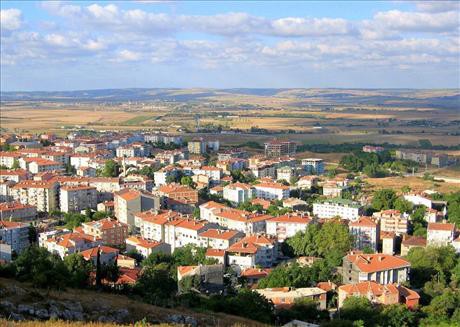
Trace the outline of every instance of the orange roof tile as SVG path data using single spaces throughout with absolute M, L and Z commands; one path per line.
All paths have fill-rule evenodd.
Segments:
M 371 227 L 376 228 L 377 226 L 377 225 L 372 219 L 372 218 L 365 216 L 361 216 L 355 221 L 351 221 L 349 224 L 349 226 L 356 227 Z
M 433 230 L 450 231 L 454 231 L 455 229 L 455 225 L 450 223 L 428 223 L 428 231 Z
M 231 230 L 230 230 L 209 229 L 199 234 L 201 235 L 198 236 L 203 237 L 214 238 L 216 239 L 229 240 L 234 237 L 241 233 L 239 231 Z
M 410 263 L 406 260 L 400 257 L 390 255 L 382 254 L 351 254 L 347 255 L 347 259 L 352 262 L 363 272 L 367 272 L 367 273 L 387 270 L 401 268 L 406 267 L 410 267 Z

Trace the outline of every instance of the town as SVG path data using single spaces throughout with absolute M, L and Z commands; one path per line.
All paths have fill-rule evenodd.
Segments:
M 410 184 L 404 184 L 404 178 L 428 167 L 444 167 L 456 161 L 456 157 L 415 149 L 388 149 L 370 144 L 343 156 L 338 165 L 332 166 L 319 154 L 315 157 L 299 157 L 297 142 L 275 137 L 261 145 L 262 149 L 230 146 L 211 136 L 194 136 L 153 131 L 100 131 L 78 128 L 63 136 L 50 133 L 3 133 L 0 140 L 0 277 L 29 283 L 37 288 L 90 289 L 129 296 L 150 304 L 227 313 L 267 324 L 296 326 L 295 321 L 314 326 L 396 326 L 437 325 L 454 326 L 460 320 L 460 191 L 413 190 Z M 85 320 L 81 311 L 71 314 L 25 304 L 13 308 L 0 301 L 0 312 L 9 311 L 9 319 L 48 319 Z M 400 175 L 400 187 L 373 189 L 367 187 L 367 179 Z M 121 323 L 129 322 L 124 316 L 105 320 Z M 435 179 L 429 173 L 419 174 L 418 180 Z

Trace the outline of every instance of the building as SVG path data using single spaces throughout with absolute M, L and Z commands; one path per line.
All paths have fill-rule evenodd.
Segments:
M 340 309 L 346 299 L 352 296 L 359 297 L 364 297 L 374 304 L 384 305 L 388 305 L 401 303 L 405 304 L 408 308 L 413 308 L 417 306 L 420 298 L 418 293 L 401 285 L 393 284 L 382 285 L 373 281 L 367 281 L 362 283 L 341 285 L 338 289 L 338 308 Z
M 58 197 L 58 188 L 59 184 L 57 182 L 49 181 L 45 182 L 26 180 L 21 182 L 20 182 L 10 188 L 11 195 L 14 200 L 26 205 L 32 205 L 36 207 L 38 212 L 50 212 L 59 208 Z
M 132 236 L 126 239 L 126 251 L 129 252 L 134 250 L 145 258 L 149 256 L 150 254 L 154 253 L 158 253 L 171 254 L 171 247 L 168 243 L 153 241 L 146 240 L 142 238 L 134 236 Z
M 6 170 L 0 169 L 0 180 L 11 181 L 17 183 L 21 181 L 29 179 L 29 174 L 26 170 L 22 169 L 18 169 Z
M 348 189 L 349 188 L 347 179 L 340 179 L 336 178 L 336 179 L 328 181 L 322 185 L 323 189 L 323 195 L 327 197 L 341 197 L 344 191 Z
M 362 212 L 362 206 L 357 202 L 346 199 L 334 198 L 335 199 L 330 199 L 319 202 L 313 203 L 313 214 L 320 218 L 326 218 L 326 219 L 338 217 L 344 219 L 353 221 L 358 219 Z
M 354 249 L 361 250 L 369 248 L 376 252 L 378 248 L 379 236 L 379 227 L 377 223 L 369 217 L 361 216 L 355 221 L 349 222 L 349 230 L 354 239 Z
M 21 158 L 19 159 L 20 167 L 25 170 L 27 170 L 31 173 L 36 174 L 41 172 L 52 171 L 62 171 L 63 167 L 61 163 L 41 158 L 37 158 L 31 157 L 33 158 Z
M 288 186 L 278 183 L 263 182 L 258 184 L 254 185 L 254 197 L 270 200 L 282 200 L 290 197 L 290 189 Z
M 125 242 L 125 240 L 128 236 L 128 225 L 120 222 L 112 218 L 105 218 L 100 220 L 82 223 L 83 232 L 88 235 L 94 236 L 94 237 L 102 239 L 103 244 L 110 245 L 123 245 Z
M 116 149 L 116 156 L 119 157 L 145 157 L 149 155 L 150 153 L 149 148 L 142 144 L 138 143 L 133 143 L 125 146 L 121 146 Z
M 306 299 L 310 299 L 318 303 L 318 309 L 322 310 L 326 310 L 326 291 L 317 287 L 304 288 L 282 287 L 279 288 L 275 288 L 257 289 L 255 291 L 267 299 L 272 301 L 276 309 L 287 309 L 294 305 L 298 300 Z
M 271 267 L 277 258 L 278 249 L 277 248 L 277 240 L 261 235 L 249 235 L 229 247 L 227 251 L 228 255 L 228 263 L 236 268 L 242 269 L 259 266 L 266 267 Z
M 95 187 L 87 186 L 64 186 L 60 188 L 60 208 L 62 212 L 80 212 L 83 210 L 88 209 L 97 210 L 97 191 Z
M 158 190 L 159 193 L 163 198 L 162 202 L 167 208 L 172 210 L 177 211 L 184 213 L 192 213 L 195 207 L 198 202 L 198 191 L 188 186 L 172 183 L 174 184 L 169 184 L 160 186 Z
M 300 177 L 296 184 L 298 188 L 304 190 L 308 190 L 315 186 L 317 186 L 318 182 L 318 177 L 313 175 L 306 175 L 308 176 L 304 176 Z
M 408 216 L 404 214 L 397 210 L 385 210 L 373 213 L 373 217 L 380 222 L 380 228 L 381 232 L 392 232 L 399 236 L 399 235 L 406 234 L 408 230 Z
M 202 241 L 200 234 L 211 228 L 218 228 L 217 224 L 211 224 L 205 221 L 200 221 L 192 219 L 184 218 L 180 218 L 176 220 L 168 221 L 165 225 L 165 242 L 171 245 L 172 251 L 173 251 L 177 248 L 185 246 L 191 244 L 197 246 L 201 246 L 205 244 L 205 240 Z
M 21 158 L 21 154 L 17 152 L 9 151 L 0 151 L 0 166 L 3 166 L 8 168 L 9 169 L 13 168 L 13 167 L 16 161 L 19 165 L 18 159 Z
M 315 158 L 306 158 L 301 161 L 302 166 L 307 173 L 307 174 L 312 175 L 320 175 L 324 174 L 325 170 L 325 165 L 323 159 Z
M 48 238 L 43 242 L 43 246 L 50 252 L 59 255 L 62 259 L 67 255 L 83 251 L 92 248 L 97 247 L 102 244 L 102 240 L 92 236 L 81 233 L 69 232 L 64 234 L 57 234 Z
M 121 223 L 127 224 L 130 230 L 134 229 L 135 223 L 134 215 L 139 212 L 146 211 L 152 209 L 156 210 L 160 208 L 160 198 L 150 193 L 144 191 L 131 189 L 127 188 L 114 194 L 114 208 L 115 216 Z
M 296 152 L 296 143 L 288 141 L 282 141 L 274 140 L 264 144 L 265 148 L 265 156 L 268 157 L 277 157 L 290 156 L 295 154 Z
M 185 216 L 178 212 L 170 210 L 148 210 L 150 211 L 140 212 L 135 214 L 135 224 L 136 228 L 139 232 L 142 238 L 149 240 L 153 240 L 161 242 L 164 242 L 167 238 L 165 234 L 165 226 L 168 222 L 180 219 L 185 218 Z
M 403 237 L 403 239 L 401 243 L 401 256 L 406 256 L 412 248 L 425 248 L 427 244 L 427 239 L 422 236 L 411 236 L 409 237 Z
M 13 254 L 19 254 L 25 249 L 29 246 L 29 225 L 24 223 L 19 222 L 15 222 L 0 220 L 0 245 L 4 244 L 3 245 L 0 252 L 0 259 L 10 262 Z
M 247 158 L 248 154 L 247 152 L 241 149 L 237 148 L 232 148 L 227 150 L 219 152 L 217 155 L 217 160 L 220 161 L 227 161 L 231 159 L 235 159 L 238 158 L 243 159 Z
M 203 247 L 222 250 L 225 250 L 235 243 L 242 239 L 245 235 L 243 232 L 234 230 L 225 230 L 212 228 L 200 233 L 199 236 L 201 240 L 200 242 L 200 246 Z
M 298 213 L 294 214 L 289 213 L 284 215 L 276 217 L 266 220 L 266 231 L 268 235 L 275 236 L 280 240 L 283 240 L 287 238 L 292 237 L 298 232 L 305 232 L 308 226 L 312 221 L 310 217 L 302 213 Z
M 4 202 L 0 204 L 0 220 L 18 221 L 21 222 L 33 220 L 37 218 L 37 211 L 35 206 L 31 205 L 23 204 L 19 202 Z
M 184 283 L 182 282 L 184 278 L 191 278 L 195 279 L 191 286 L 200 292 L 208 294 L 213 293 L 219 293 L 223 291 L 224 287 L 223 274 L 224 276 L 224 266 L 221 264 L 216 264 L 214 265 L 183 266 L 177 266 L 177 273 L 178 289 L 179 293 L 186 291 L 190 291 L 184 289 Z
M 384 148 L 379 146 L 365 145 L 364 147 L 363 145 L 362 151 L 368 153 L 379 153 L 384 151 Z
M 117 260 L 119 252 L 119 250 L 118 249 L 107 246 L 100 246 L 92 248 L 80 252 L 80 255 L 87 261 L 91 261 L 94 267 L 95 266 L 97 265 L 97 259 L 98 253 L 99 251 L 100 259 L 100 263 L 104 265 L 104 264 L 107 265 L 113 263 Z
M 285 167 L 281 167 L 276 170 L 277 180 L 281 181 L 283 180 L 289 183 L 293 177 L 296 177 L 296 174 L 294 168 L 289 166 L 283 166 Z
M 240 276 L 241 277 L 245 279 L 246 283 L 250 286 L 257 284 L 259 280 L 268 276 L 272 270 L 273 269 L 267 268 L 248 268 L 241 271 Z
M 449 223 L 429 223 L 427 229 L 427 245 L 442 246 L 451 245 L 455 238 L 455 224 Z
M 381 253 L 386 254 L 392 255 L 395 254 L 396 240 L 396 234 L 393 232 L 381 232 L 380 236 L 382 244 L 382 249 Z
M 229 184 L 223 187 L 223 198 L 236 204 L 240 204 L 248 201 L 252 198 L 253 194 L 253 188 L 251 185 L 243 183 L 232 183 L 234 184 Z
M 420 164 L 427 165 L 433 165 L 439 167 L 444 167 L 448 165 L 448 155 L 444 154 L 439 154 L 432 152 L 428 151 L 410 150 L 406 150 L 400 149 L 402 150 L 396 150 L 395 155 L 396 159 L 409 160 L 414 161 Z
M 194 154 L 202 154 L 206 153 L 206 142 L 205 142 L 201 139 L 195 139 L 188 142 L 188 149 L 189 153 Z
M 344 284 L 354 284 L 367 281 L 374 281 L 381 284 L 403 283 L 408 281 L 410 267 L 410 263 L 406 260 L 400 257 L 384 254 L 374 254 L 352 253 L 343 258 L 342 271 L 342 280 Z

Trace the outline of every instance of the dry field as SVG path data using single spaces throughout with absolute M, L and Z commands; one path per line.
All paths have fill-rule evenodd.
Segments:
M 420 192 L 426 190 L 434 190 L 443 193 L 448 193 L 460 191 L 460 183 L 451 183 L 434 181 L 430 181 L 424 180 L 419 177 L 388 177 L 384 178 L 369 178 L 363 179 L 370 185 L 367 189 L 372 191 L 389 188 L 398 191 L 400 191 L 403 186 L 408 186 L 415 192 Z

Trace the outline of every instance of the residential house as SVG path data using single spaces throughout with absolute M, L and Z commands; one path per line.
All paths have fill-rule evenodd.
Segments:
M 31 205 L 23 204 L 19 202 L 4 202 L 0 204 L 0 220 L 18 221 L 21 222 L 33 220 L 37 218 L 37 210 L 35 206 Z
M 224 250 L 228 248 L 233 244 L 237 242 L 242 239 L 245 235 L 241 231 L 231 230 L 225 230 L 212 228 L 200 233 L 199 236 L 201 239 L 201 246 L 203 247 Z
M 153 241 L 146 240 L 142 238 L 134 236 L 132 236 L 126 239 L 126 251 L 129 252 L 134 250 L 136 251 L 145 258 L 149 256 L 150 254 L 154 253 L 158 253 L 171 254 L 171 247 L 168 243 Z
M 318 309 L 322 310 L 326 310 L 326 294 L 327 292 L 317 287 L 303 288 L 283 287 L 278 288 L 255 289 L 255 291 L 269 300 L 272 301 L 276 309 L 287 309 L 291 307 L 298 301 L 304 299 L 310 299 L 318 303 Z
M 276 240 L 262 235 L 249 235 L 229 247 L 227 251 L 228 255 L 228 263 L 236 268 L 244 269 L 246 268 L 259 266 L 266 267 L 270 267 L 273 265 L 277 258 L 278 249 Z
M 455 237 L 455 224 L 449 223 L 429 223 L 427 229 L 427 244 L 437 246 L 445 246 L 450 244 L 454 241 Z
M 266 232 L 268 235 L 275 236 L 279 239 L 283 240 L 287 238 L 292 237 L 299 232 L 305 232 L 308 226 L 312 221 L 311 217 L 307 216 L 302 213 L 288 213 L 281 216 L 271 218 L 266 221 Z
M 62 212 L 80 212 L 83 210 L 88 209 L 97 210 L 97 191 L 95 187 L 87 186 L 64 186 L 60 188 L 60 208 Z
M 105 218 L 100 220 L 82 223 L 83 232 L 88 235 L 94 236 L 94 237 L 102 239 L 103 244 L 110 245 L 123 245 L 125 242 L 125 240 L 128 236 L 128 225 L 118 221 L 112 218 Z
M 234 184 L 229 184 L 223 187 L 223 198 L 236 204 L 240 204 L 248 201 L 252 198 L 253 194 L 253 188 L 251 185 L 243 183 L 232 183 Z
M 139 212 L 146 211 L 152 209 L 160 209 L 160 201 L 159 197 L 152 194 L 144 191 L 131 189 L 127 188 L 115 193 L 114 196 L 114 208 L 115 216 L 119 221 L 123 223 L 128 224 L 130 230 L 135 229 L 135 222 L 134 215 Z

